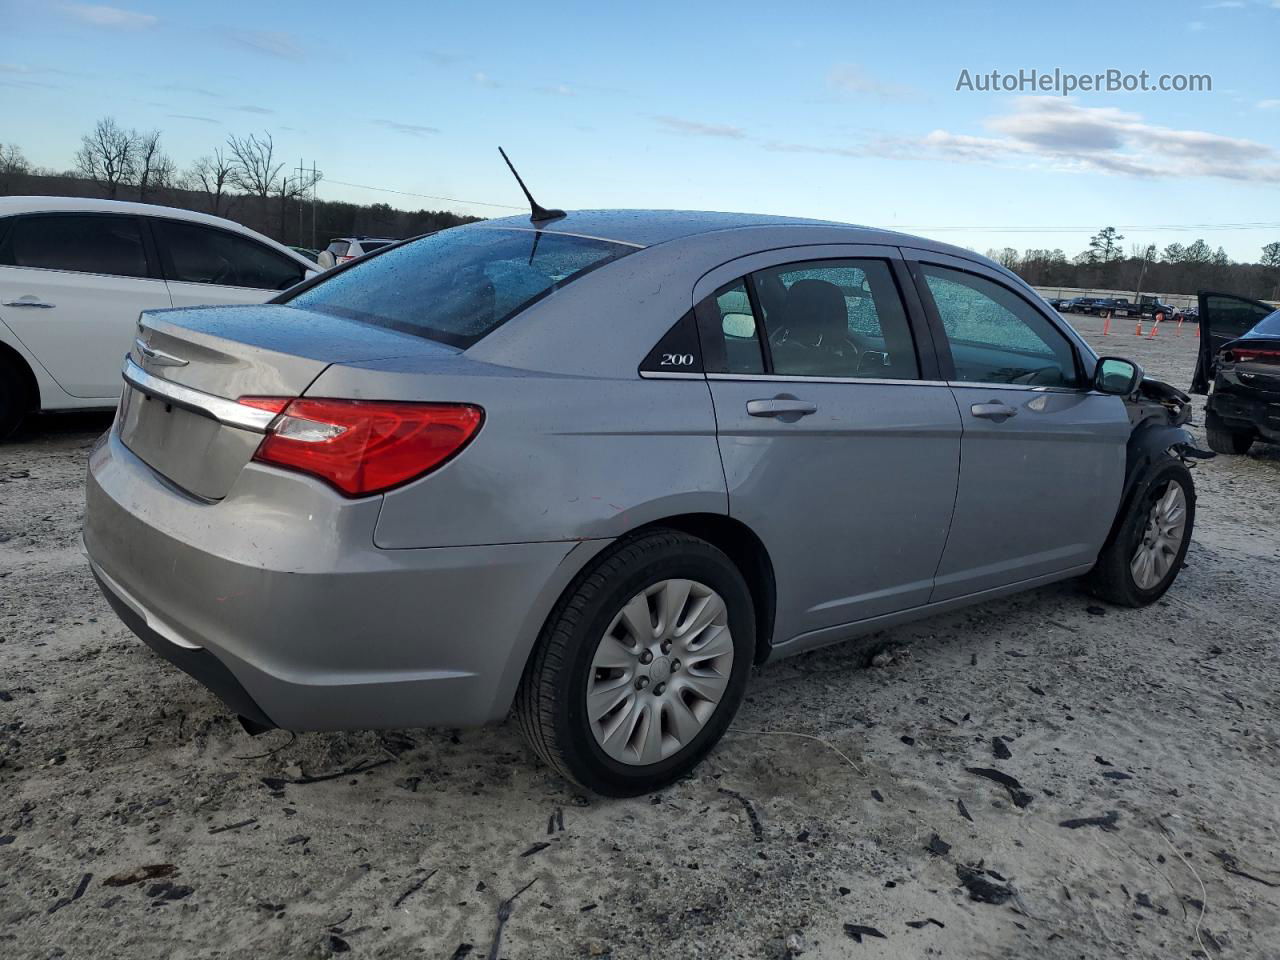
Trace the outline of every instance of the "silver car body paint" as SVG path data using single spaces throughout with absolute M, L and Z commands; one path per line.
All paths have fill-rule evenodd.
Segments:
M 810 259 L 866 256 L 962 265 L 1039 303 L 1089 366 L 1095 355 L 1020 279 L 993 262 L 956 248 L 881 230 L 779 218 L 653 211 L 587 211 L 543 225 L 543 230 L 613 240 L 638 249 L 537 301 L 467 349 L 284 305 L 156 311 L 142 315 L 138 336 L 149 351 L 190 361 L 157 367 L 141 349 L 130 357 L 151 385 L 126 391 L 117 422 L 90 457 L 85 544 L 106 591 L 164 635 L 212 654 L 277 725 L 300 729 L 476 724 L 505 716 L 539 632 L 565 587 L 611 542 L 640 527 L 689 514 L 727 517 L 748 527 L 765 544 L 776 580 L 776 614 L 766 653 L 784 655 L 967 603 L 1082 573 L 1092 565 L 1114 518 L 1123 485 L 1129 423 L 1122 399 L 1086 390 L 896 381 L 713 375 L 640 376 L 637 365 L 681 316 L 718 285 L 761 267 Z M 219 400 L 268 395 L 460 402 L 484 407 L 486 423 L 462 455 L 417 481 L 378 496 L 347 500 L 319 480 L 252 461 L 261 434 L 201 411 L 200 395 Z M 745 414 L 748 400 L 799 395 L 819 408 L 794 424 Z M 1026 413 L 998 426 L 965 412 L 996 396 Z M 510 218 L 456 230 L 530 229 L 526 218 Z M 184 404 L 166 400 L 167 383 L 186 389 Z

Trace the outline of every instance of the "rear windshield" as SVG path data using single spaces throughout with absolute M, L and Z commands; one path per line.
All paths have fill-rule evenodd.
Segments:
M 1249 333 L 1253 336 L 1280 337 L 1280 310 L 1276 310 L 1259 321 Z
M 607 241 L 529 230 L 471 227 L 445 230 L 389 250 L 330 277 L 289 300 L 290 305 L 385 327 L 466 348 L 536 301 L 591 270 L 633 252 L 636 248 Z

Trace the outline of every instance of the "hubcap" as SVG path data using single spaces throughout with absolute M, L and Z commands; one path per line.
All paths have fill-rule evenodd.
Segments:
M 1145 590 L 1153 589 L 1161 583 L 1169 573 L 1183 543 L 1187 516 L 1185 496 L 1181 486 L 1170 480 L 1157 497 L 1149 512 L 1142 538 L 1131 560 L 1130 570 L 1138 587 Z
M 612 759 L 630 765 L 647 765 L 668 758 L 690 743 L 712 717 L 729 683 L 735 650 L 727 621 L 727 607 L 718 593 L 698 581 L 671 579 L 653 584 L 634 596 L 617 613 L 597 646 L 587 687 L 587 713 L 594 739 Z

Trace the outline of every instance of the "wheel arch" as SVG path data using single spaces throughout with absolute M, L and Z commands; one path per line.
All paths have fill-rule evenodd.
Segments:
M 1109 533 L 1101 550 L 1109 548 L 1114 541 L 1134 500 L 1146 486 L 1153 467 L 1161 458 L 1176 455 L 1172 452 L 1181 445 L 1194 446 L 1193 438 L 1184 427 L 1165 424 L 1146 423 L 1139 426 L 1133 431 L 1127 444 L 1125 483 Z
M 26 414 L 38 411 L 41 405 L 41 396 L 39 383 L 34 372 L 24 356 L 4 341 L 0 339 L 0 363 L 8 363 L 16 369 L 26 398 L 27 405 Z

